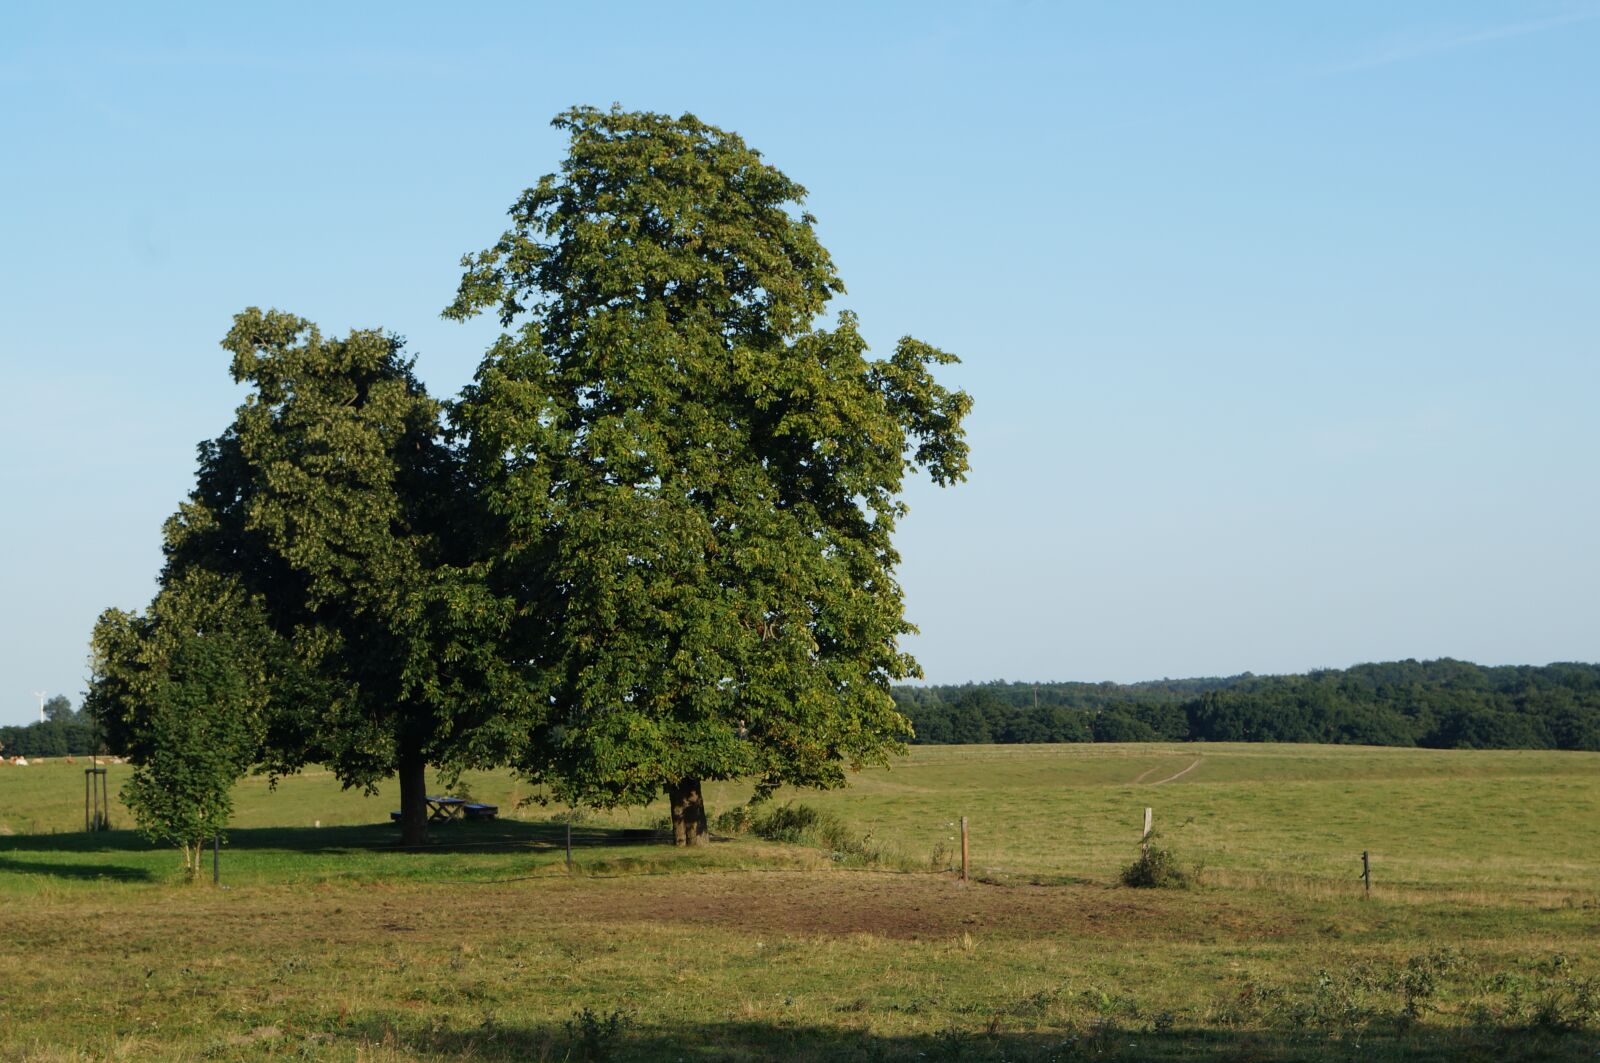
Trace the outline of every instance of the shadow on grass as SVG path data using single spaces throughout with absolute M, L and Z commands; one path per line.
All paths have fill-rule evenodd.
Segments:
M 14 852 L 43 853 L 47 852 L 62 853 L 147 852 L 159 848 L 136 832 L 129 830 L 112 830 L 97 832 L 63 832 L 40 834 L 17 834 L 0 837 L 0 856 Z
M 567 827 L 557 823 L 498 820 L 483 822 L 455 821 L 430 824 L 428 841 L 420 846 L 402 846 L 398 825 L 388 824 L 311 828 L 257 828 L 229 831 L 227 846 L 238 850 L 267 849 L 315 853 L 367 850 L 372 851 L 465 852 L 492 853 L 564 848 Z M 660 844 L 662 840 L 652 832 L 615 828 L 573 826 L 571 837 L 573 847 L 620 846 Z
M 484 822 L 455 821 L 431 824 L 427 844 L 414 847 L 401 846 L 399 828 L 389 823 L 348 826 L 237 828 L 227 831 L 224 849 L 239 851 L 283 851 L 307 854 L 333 854 L 363 851 L 472 852 L 521 852 L 564 848 L 567 830 L 564 824 L 496 820 Z M 115 830 L 102 832 L 22 834 L 0 838 L 0 857 L 9 852 L 66 853 L 148 852 L 162 848 L 135 831 Z M 572 843 L 575 848 L 616 847 L 665 844 L 655 832 L 632 829 L 573 826 Z
M 145 869 L 118 865 L 98 864 L 79 864 L 44 861 L 18 860 L 0 853 L 0 874 L 8 873 L 32 875 L 47 875 L 52 877 L 82 880 L 93 880 L 106 879 L 124 881 L 150 881 L 154 877 Z
M 952 1027 L 924 1034 L 890 1036 L 859 1029 L 803 1026 L 781 1022 L 688 1023 L 674 1028 L 636 1027 L 621 1014 L 578 1013 L 566 1022 L 532 1026 L 499 1025 L 489 1014 L 480 1025 L 466 1029 L 441 1028 L 436 1024 L 407 1029 L 382 1022 L 354 1023 L 341 1027 L 335 1037 L 402 1058 L 429 1060 L 754 1060 L 776 1059 L 846 1061 L 936 1060 L 1059 1061 L 1089 1058 L 1122 1060 L 1191 1061 L 1206 1059 L 1301 1061 L 1308 1063 L 1356 1058 L 1366 1061 L 1495 1061 L 1593 1059 L 1600 1042 L 1595 1032 L 1480 1027 L 1450 1028 L 1413 1027 L 1404 1031 L 1246 1031 L 1174 1028 L 1157 1033 L 1147 1027 L 1099 1025 L 1084 1029 L 1020 1032 Z

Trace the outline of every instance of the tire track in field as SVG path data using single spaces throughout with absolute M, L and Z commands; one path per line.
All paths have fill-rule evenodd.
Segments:
M 1189 765 L 1177 773 L 1168 777 L 1149 784 L 1153 786 L 1171 782 L 1187 774 L 1199 766 L 1203 759 L 1203 756 L 1197 758 Z

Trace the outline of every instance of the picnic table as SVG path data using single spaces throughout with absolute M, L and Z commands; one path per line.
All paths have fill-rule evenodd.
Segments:
M 424 799 L 428 809 L 428 818 L 430 822 L 442 822 L 459 819 L 482 820 L 496 818 L 498 806 L 472 802 L 460 797 L 426 795 Z M 397 823 L 404 817 L 401 811 L 391 812 L 391 819 Z

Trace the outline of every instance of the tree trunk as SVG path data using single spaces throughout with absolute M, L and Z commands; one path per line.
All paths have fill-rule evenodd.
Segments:
M 684 779 L 668 786 L 675 846 L 696 846 L 704 843 L 708 837 L 707 822 L 700 781 L 696 779 Z
M 669 803 L 674 845 L 680 847 L 686 845 L 686 835 L 684 815 L 684 804 L 677 784 L 673 783 L 666 786 L 666 791 L 669 798 Z
M 425 791 L 425 761 L 419 752 L 402 751 L 398 764 L 398 773 L 400 786 L 401 820 L 401 843 L 410 847 L 426 844 L 428 832 L 428 813 Z

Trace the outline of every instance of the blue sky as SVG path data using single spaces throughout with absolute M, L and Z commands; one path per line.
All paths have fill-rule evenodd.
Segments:
M 35 689 L 81 697 L 90 625 L 103 607 L 142 608 L 155 589 L 160 525 L 191 485 L 195 443 L 222 430 L 240 399 L 217 344 L 239 308 L 276 305 L 337 331 L 377 325 L 406 334 L 430 389 L 448 396 L 468 380 L 492 326 L 441 322 L 461 254 L 492 242 L 516 193 L 558 165 L 564 145 L 548 119 L 575 102 L 694 114 L 737 132 L 803 185 L 868 337 L 880 351 L 908 331 L 966 359 L 951 378 L 974 393 L 972 480 L 951 491 L 915 486 L 900 540 L 913 645 L 931 679 L 1112 679 L 1299 670 L 1379 659 L 1451 655 L 1493 664 L 1600 658 L 1596 397 L 1599 378 L 1600 3 L 1536 3 L 572 5 L 7 5 L 0 9 L 0 490 L 10 509 L 0 528 L 0 724 L 32 718 Z

